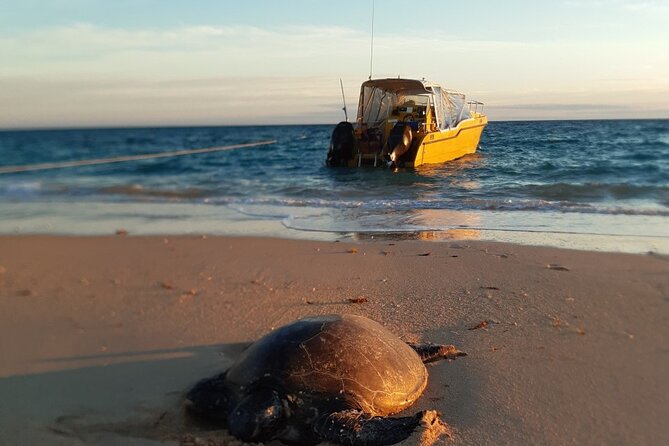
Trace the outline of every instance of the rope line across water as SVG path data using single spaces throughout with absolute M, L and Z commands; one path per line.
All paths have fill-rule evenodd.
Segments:
M 28 165 L 21 165 L 0 167 L 0 174 L 4 174 L 53 169 L 82 166 L 116 163 L 158 158 L 182 156 L 188 155 L 224 151 L 245 148 L 255 147 L 264 145 L 275 144 L 277 140 L 267 140 L 243 144 L 197 149 L 193 149 L 163 152 L 151 154 L 132 155 L 115 157 L 73 161 L 44 163 Z

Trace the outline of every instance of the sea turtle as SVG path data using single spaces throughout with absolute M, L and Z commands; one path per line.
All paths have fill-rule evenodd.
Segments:
M 396 418 L 385 418 L 410 406 L 419 398 L 427 383 L 428 374 L 424 363 L 446 358 L 453 358 L 466 355 L 451 345 L 407 344 L 378 323 L 365 317 L 353 315 L 329 315 L 305 318 L 274 330 L 249 346 L 229 369 L 222 373 L 199 382 L 186 394 L 190 409 L 197 415 L 222 421 L 233 436 L 245 441 L 258 442 L 276 439 L 287 443 L 314 444 L 323 441 L 356 445 L 383 445 L 396 443 L 410 436 L 427 411 L 411 416 Z

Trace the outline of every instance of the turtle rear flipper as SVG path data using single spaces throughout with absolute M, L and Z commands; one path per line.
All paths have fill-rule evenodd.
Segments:
M 438 414 L 434 411 L 422 411 L 412 416 L 391 418 L 392 417 L 370 417 L 358 410 L 346 410 L 331 414 L 323 418 L 320 422 L 316 423 L 314 428 L 322 441 L 328 441 L 339 444 L 358 446 L 379 446 L 396 444 L 410 437 L 419 426 L 423 425 L 429 433 L 427 436 L 435 440 L 442 435 L 452 436 L 450 430 L 439 418 Z
M 424 364 L 444 359 L 455 359 L 458 357 L 467 355 L 466 353 L 459 350 L 454 345 L 423 344 L 412 343 L 406 343 L 417 352 Z

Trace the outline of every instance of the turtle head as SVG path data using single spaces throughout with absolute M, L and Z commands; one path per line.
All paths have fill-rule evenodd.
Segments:
M 229 414 L 227 420 L 227 426 L 231 434 L 244 441 L 251 442 L 258 442 L 270 440 L 282 431 L 286 424 L 286 418 L 284 408 L 280 396 L 275 390 L 267 389 L 256 389 L 240 401 L 237 405 Z
M 225 373 L 214 377 L 202 380 L 195 385 L 186 395 L 187 404 L 188 409 L 198 414 L 214 419 L 225 419 L 229 412 L 230 399 L 230 393 L 225 381 Z

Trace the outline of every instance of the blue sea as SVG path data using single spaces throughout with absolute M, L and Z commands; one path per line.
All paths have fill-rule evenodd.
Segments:
M 594 250 L 669 253 L 669 120 L 574 121 L 491 122 L 485 130 L 477 154 L 442 165 L 407 170 L 326 168 L 324 162 L 333 125 L 101 129 L 20 131 L 0 131 L 0 167 L 99 158 L 229 145 L 272 139 L 278 141 L 271 145 L 205 154 L 0 175 L 0 234 L 112 234 L 119 228 L 134 234 L 210 234 L 253 235 L 324 239 L 413 238 L 431 240 L 477 239 Z

